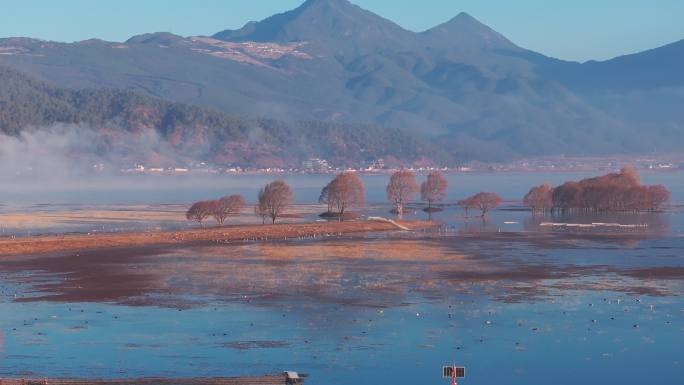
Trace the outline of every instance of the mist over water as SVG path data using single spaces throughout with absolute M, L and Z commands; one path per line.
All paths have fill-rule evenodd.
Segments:
M 143 130 L 134 133 L 128 132 L 118 133 L 114 130 L 96 129 L 84 125 L 59 124 L 48 127 L 24 130 L 19 136 L 0 135 L 0 183 L 6 191 L 31 193 L 88 190 L 98 191 L 115 187 L 121 189 L 134 187 L 140 183 L 141 179 L 131 180 L 121 176 L 120 169 L 131 169 L 139 162 L 147 163 L 152 159 L 160 164 L 182 165 L 187 163 L 189 159 L 182 159 L 175 154 L 168 143 L 154 130 Z

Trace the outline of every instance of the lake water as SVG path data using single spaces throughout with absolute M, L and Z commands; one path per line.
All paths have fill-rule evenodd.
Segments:
M 453 363 L 468 367 L 464 384 L 677 384 L 684 372 L 684 213 L 677 207 L 665 214 L 624 215 L 595 218 L 555 218 L 576 221 L 615 221 L 650 225 L 647 230 L 627 232 L 553 232 L 537 226 L 542 219 L 514 207 L 531 185 L 581 178 L 587 174 L 471 174 L 450 176 L 450 202 L 481 190 L 498 192 L 510 202 L 485 220 L 467 219 L 453 206 L 435 216 L 446 224 L 439 232 L 371 234 L 311 241 L 106 251 L 28 258 L 0 258 L 0 376 L 59 377 L 216 376 L 251 375 L 296 370 L 310 374 L 306 384 L 444 384 L 440 366 Z M 38 203 L 53 205 L 107 205 L 119 203 L 183 203 L 237 192 L 250 197 L 271 177 L 202 178 L 198 180 L 165 179 L 112 182 L 105 189 L 84 184 L 33 192 L 8 189 L 0 194 L 5 210 L 30 207 Z M 297 176 L 285 178 L 294 186 L 299 203 L 315 201 L 328 176 Z M 662 183 L 670 188 L 676 204 L 684 203 L 684 175 L 675 173 L 643 174 L 643 183 Z M 364 177 L 373 213 L 383 213 L 385 176 Z M 422 211 L 408 217 L 425 217 Z
M 281 178 L 294 187 L 296 202 L 307 204 L 317 201 L 322 187 L 332 179 L 330 175 L 267 175 L 175 176 L 156 176 L 132 175 L 128 177 L 81 179 L 71 181 L 43 182 L 36 180 L 3 183 L 3 187 L 0 191 L 0 204 L 12 206 L 38 204 L 161 204 L 186 203 L 203 199 L 211 199 L 232 194 L 243 194 L 251 203 L 255 200 L 259 188 L 274 179 Z M 548 182 L 557 185 L 569 180 L 574 180 L 597 175 L 590 173 L 466 173 L 447 175 L 450 186 L 447 201 L 455 201 L 481 191 L 495 191 L 508 200 L 521 200 L 530 187 Z M 662 183 L 672 190 L 674 202 L 684 202 L 684 172 L 655 172 L 642 174 L 642 182 L 648 184 Z M 385 189 L 389 175 L 369 175 L 361 177 L 367 189 L 367 202 L 372 203 L 386 202 Z

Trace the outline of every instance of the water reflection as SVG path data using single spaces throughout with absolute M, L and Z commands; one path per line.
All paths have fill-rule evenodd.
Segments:
M 213 376 L 269 373 L 287 368 L 311 373 L 309 384 L 384 383 L 387 374 L 399 366 L 411 369 L 392 382 L 398 384 L 435 383 L 440 380 L 437 373 L 444 360 L 457 359 L 465 363 L 479 384 L 515 381 L 532 385 L 575 383 L 572 373 L 559 376 L 566 364 L 580 369 L 602 383 L 628 382 L 636 378 L 655 385 L 675 383 L 682 368 L 674 365 L 683 344 L 684 238 L 646 239 L 636 248 L 577 239 L 567 240 L 566 234 L 466 233 L 430 234 L 387 234 L 312 242 L 258 243 L 227 246 L 199 245 L 183 248 L 123 249 L 49 256 L 0 259 L 2 290 L 0 328 L 5 334 L 5 356 L 0 362 L 0 375 L 23 373 L 34 376 Z M 622 376 L 618 369 L 647 356 L 646 369 L 660 373 L 659 379 L 639 375 Z
M 621 213 L 579 214 L 566 214 L 536 213 L 526 217 L 524 221 L 524 227 L 526 231 L 559 231 L 559 227 L 549 226 L 542 226 L 543 223 L 556 223 L 589 225 L 596 224 L 602 224 L 596 227 L 579 227 L 574 229 L 578 231 L 587 230 L 584 232 L 595 233 L 636 233 L 647 234 L 651 236 L 661 236 L 667 234 L 670 230 L 670 219 L 668 215 L 659 213 L 644 213 L 640 214 L 628 213 Z M 616 227 L 619 223 L 623 227 Z
M 558 290 L 568 289 L 623 292 L 635 295 L 678 295 L 681 291 L 680 278 L 684 278 L 680 260 L 674 261 L 652 255 L 651 266 L 639 266 L 640 249 L 634 248 L 632 257 L 622 248 L 603 249 L 600 243 L 574 244 L 545 236 L 522 236 L 496 233 L 491 236 L 444 236 L 409 239 L 356 237 L 315 242 L 262 243 L 233 246 L 197 246 L 180 249 L 154 248 L 109 250 L 50 256 L 0 260 L 0 270 L 15 273 L 9 277 L 34 289 L 16 299 L 22 302 L 54 301 L 59 302 L 111 302 L 140 306 L 150 305 L 179 308 L 193 307 L 216 301 L 278 306 L 283 303 L 328 304 L 368 307 L 394 307 L 407 303 L 412 292 L 428 298 L 450 298 L 456 295 L 470 295 L 484 291 L 493 299 L 504 302 L 535 301 L 546 298 Z M 594 256 L 594 262 L 564 257 L 572 249 Z M 652 267 L 656 261 L 669 263 L 658 270 Z M 671 245 L 680 251 L 682 241 Z M 537 247 L 545 248 L 543 255 L 536 252 Z

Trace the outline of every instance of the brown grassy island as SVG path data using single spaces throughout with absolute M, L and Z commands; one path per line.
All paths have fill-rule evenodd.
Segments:
M 400 221 L 394 222 L 378 220 L 359 220 L 343 222 L 323 222 L 263 225 L 242 225 L 173 231 L 164 231 L 86 234 L 52 235 L 0 239 L 0 256 L 49 253 L 127 247 L 174 245 L 207 242 L 220 242 L 225 243 L 247 241 L 269 241 L 318 237 L 358 233 L 394 231 L 405 229 L 414 230 L 435 227 L 436 223 L 425 221 Z

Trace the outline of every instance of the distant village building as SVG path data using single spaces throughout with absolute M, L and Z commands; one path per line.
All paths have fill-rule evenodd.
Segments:
M 384 159 L 380 158 L 381 159 L 377 159 L 363 162 L 361 170 L 368 172 L 376 171 L 378 170 L 382 170 L 386 167 Z
M 317 158 L 311 158 L 302 162 L 302 168 L 307 171 L 313 171 L 318 172 L 329 171 L 331 167 L 330 166 L 328 161 L 323 159 Z

